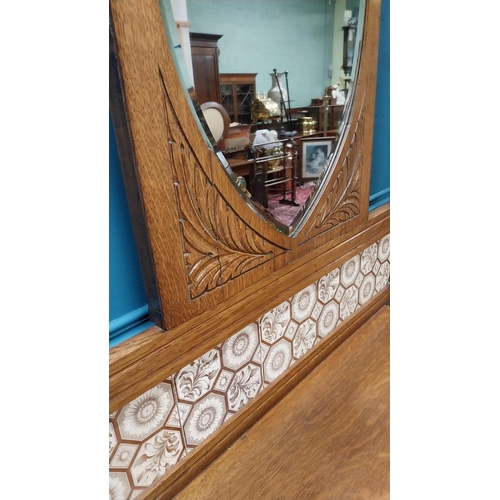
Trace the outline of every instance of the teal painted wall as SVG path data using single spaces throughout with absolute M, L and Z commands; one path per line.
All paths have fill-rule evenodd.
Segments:
M 143 330 L 151 324 L 146 317 L 146 298 L 141 276 L 135 243 L 123 184 L 113 128 L 110 120 L 109 176 L 110 180 L 109 235 L 109 307 L 110 327 L 116 335 L 110 343 L 110 347 Z M 389 200 L 390 172 L 390 139 L 389 135 L 390 121 L 389 111 L 390 107 L 389 82 L 390 54 L 389 24 L 390 19 L 389 0 L 382 0 L 376 103 L 371 186 L 370 193 L 374 200 L 371 209 Z M 133 324 L 132 328 L 126 327 Z
M 372 168 L 370 188 L 370 207 L 373 209 L 389 201 L 390 197 L 390 101 L 389 97 L 390 87 L 390 0 L 383 0 L 381 4 L 381 10 L 377 80 L 377 90 L 375 106 L 375 117 L 372 160 Z
M 219 72 L 224 73 L 257 73 L 256 82 L 257 92 L 267 92 L 271 87 L 271 75 L 274 67 L 279 72 L 288 71 L 290 107 L 300 107 L 309 105 L 312 98 L 323 96 L 325 87 L 331 83 L 327 72 L 332 60 L 333 23 L 334 1 L 329 4 L 328 0 L 258 0 L 187 0 L 188 19 L 191 24 L 190 31 L 224 35 L 217 43 L 220 51 L 219 62 Z
M 109 120 L 109 313 L 111 346 L 144 329 L 149 323 L 147 316 L 147 302 L 132 227 L 125 191 L 112 121 L 110 115 Z

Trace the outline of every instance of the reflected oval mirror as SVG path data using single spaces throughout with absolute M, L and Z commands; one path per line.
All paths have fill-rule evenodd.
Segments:
M 236 189 L 258 215 L 275 225 L 278 231 L 293 236 L 314 205 L 322 182 L 334 168 L 336 150 L 349 119 L 363 30 L 365 0 L 237 0 L 159 0 L 168 40 L 182 81 L 205 142 L 217 155 L 222 167 L 233 182 Z M 222 112 L 219 116 L 209 115 L 202 108 L 208 103 L 217 103 Z M 216 132 L 213 124 L 229 121 L 230 125 L 221 138 L 219 124 Z

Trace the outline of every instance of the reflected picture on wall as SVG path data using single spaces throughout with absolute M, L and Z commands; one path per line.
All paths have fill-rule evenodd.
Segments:
M 326 166 L 328 158 L 332 150 L 333 139 L 318 139 L 308 140 L 302 139 L 302 178 L 319 178 Z

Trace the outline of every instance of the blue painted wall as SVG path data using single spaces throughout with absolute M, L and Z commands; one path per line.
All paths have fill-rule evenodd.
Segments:
M 147 319 L 147 305 L 130 218 L 117 151 L 113 128 L 110 118 L 109 175 L 110 194 L 109 221 L 110 232 L 109 237 L 109 307 L 110 329 L 114 338 L 109 342 L 111 347 L 152 325 Z M 371 186 L 371 209 L 389 200 L 390 173 L 389 102 L 389 69 L 390 65 L 389 52 L 389 0 L 382 0 L 376 103 Z
M 323 96 L 325 87 L 332 81 L 328 78 L 327 70 L 332 58 L 333 21 L 334 3 L 326 0 L 253 0 L 249 2 L 245 0 L 187 0 L 188 18 L 191 24 L 190 31 L 223 35 L 218 42 L 220 73 L 257 73 L 256 82 L 256 92 L 269 92 L 272 82 L 270 74 L 275 67 L 278 72 L 288 71 L 289 93 L 292 108 L 310 105 L 311 98 Z
M 375 106 L 375 117 L 372 160 L 372 169 L 370 189 L 370 208 L 373 209 L 389 201 L 390 197 L 390 101 L 389 97 L 390 87 L 390 0 L 383 0 L 381 4 L 381 11 L 378 64 L 377 75 L 377 90 Z
M 116 140 L 110 115 L 109 120 L 109 313 L 111 346 L 135 333 L 130 330 L 131 325 L 139 326 L 140 330 L 146 328 L 147 302 L 132 227 L 118 155 Z

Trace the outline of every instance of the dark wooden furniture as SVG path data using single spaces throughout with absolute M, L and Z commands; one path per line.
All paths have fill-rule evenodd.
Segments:
M 229 114 L 232 122 L 237 122 L 245 124 L 251 124 L 251 106 L 252 102 L 255 98 L 255 81 L 257 73 L 241 74 L 243 73 L 220 73 L 220 83 L 221 103 Z
M 220 95 L 219 66 L 219 50 L 216 43 L 223 35 L 196 33 L 190 33 L 191 51 L 195 91 L 199 105 L 209 101 L 221 103 Z
M 276 195 L 289 202 L 295 202 L 295 193 L 298 180 L 297 173 L 297 143 L 289 138 L 277 140 L 282 144 L 282 153 L 266 155 L 264 148 L 253 158 L 247 159 L 246 151 L 226 154 L 226 158 L 229 165 L 236 175 L 245 177 L 247 182 L 247 188 L 253 199 L 265 208 L 268 208 L 268 198 Z

